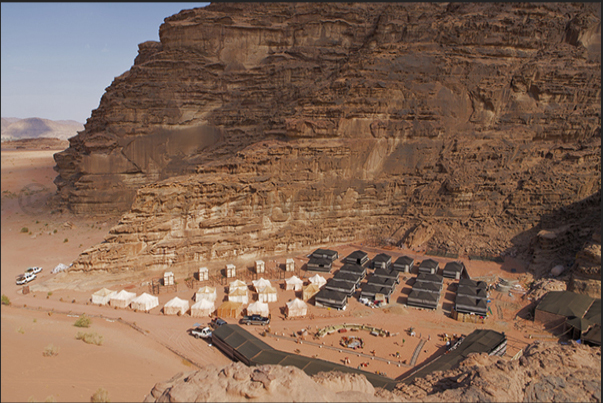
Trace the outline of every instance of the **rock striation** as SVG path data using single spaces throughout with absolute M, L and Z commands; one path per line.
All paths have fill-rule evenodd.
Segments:
M 70 148 L 55 155 L 58 192 L 68 207 L 76 213 L 112 214 L 126 212 L 104 242 L 82 253 L 71 270 L 135 270 L 166 265 L 196 266 L 199 261 L 230 259 L 299 250 L 322 244 L 364 239 L 453 248 L 460 252 L 500 251 L 510 247 L 512 236 L 536 225 L 544 214 L 600 192 L 600 6 L 595 4 L 536 3 L 351 3 L 219 3 L 169 16 L 160 27 L 160 42 L 142 42 L 133 67 L 113 81 L 79 135 L 70 139 Z

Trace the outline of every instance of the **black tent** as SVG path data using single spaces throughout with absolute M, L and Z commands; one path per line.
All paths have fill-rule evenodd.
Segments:
M 348 263 L 357 264 L 361 266 L 365 266 L 367 264 L 369 260 L 368 255 L 367 253 L 360 250 L 356 250 L 349 255 L 344 259 L 345 263 Z
M 354 274 L 361 277 L 363 279 L 366 275 L 367 271 L 365 267 L 355 264 L 346 263 L 340 268 L 339 272 L 342 273 L 349 273 Z
M 443 277 L 439 275 L 435 274 L 423 273 L 419 273 L 417 277 L 416 276 L 416 281 L 425 281 L 432 282 L 438 284 L 443 285 Z
M 465 265 L 461 262 L 456 261 L 454 262 L 448 262 L 445 266 L 442 273 L 443 276 L 449 278 L 460 279 L 462 274 L 466 269 L 465 270 Z
M 411 272 L 414 265 L 414 259 L 410 257 L 406 256 L 400 256 L 393 264 L 393 268 L 394 270 L 408 273 Z
M 328 259 L 320 258 L 316 258 L 312 257 L 307 264 L 307 270 L 309 271 L 322 272 L 330 272 L 332 268 L 332 261 Z
M 431 292 L 427 292 L 413 289 L 410 293 L 407 299 L 407 305 L 410 306 L 431 309 L 436 309 L 438 305 L 439 299 L 439 295 Z
M 348 294 L 323 288 L 314 296 L 315 304 L 316 306 L 327 307 L 338 309 L 345 309 L 347 302 Z
M 309 256 L 316 258 L 326 259 L 331 261 L 335 261 L 338 257 L 338 252 L 333 250 L 323 249 L 317 249 Z
M 356 288 L 355 284 L 344 280 L 338 280 L 333 278 L 328 280 L 324 287 L 325 289 L 340 292 L 345 294 L 349 297 L 355 292 Z
M 443 285 L 435 283 L 426 281 L 416 281 L 413 285 L 412 290 L 415 290 L 440 294 Z
M 392 260 L 391 256 L 384 253 L 381 253 L 377 255 L 372 259 L 372 267 L 375 269 L 379 268 L 384 269 L 389 269 L 392 264 Z
M 348 272 L 341 272 L 341 270 L 338 270 L 333 277 L 333 279 L 337 280 L 346 281 L 354 284 L 355 287 L 358 287 L 363 277 L 360 274 L 356 274 Z
M 484 289 L 476 287 L 472 287 L 463 285 L 464 286 L 459 286 L 457 290 L 457 295 L 461 295 L 468 296 L 476 298 L 483 298 L 481 299 L 487 298 L 487 291 Z
M 455 301 L 455 310 L 460 313 L 473 314 L 482 316 L 486 316 L 487 312 L 487 299 L 477 298 L 457 294 Z
M 378 268 L 372 273 L 371 277 L 380 277 L 389 279 L 393 279 L 397 284 L 399 281 L 399 272 L 394 270 L 388 270 L 380 268 Z
M 487 283 L 483 281 L 477 281 L 465 278 L 461 278 L 458 285 L 461 286 L 466 286 L 475 287 L 483 289 L 487 289 Z
M 420 265 L 419 266 L 419 273 L 432 274 L 437 274 L 437 272 L 439 268 L 439 263 L 436 261 L 432 259 L 427 259 L 423 261 L 422 261 Z

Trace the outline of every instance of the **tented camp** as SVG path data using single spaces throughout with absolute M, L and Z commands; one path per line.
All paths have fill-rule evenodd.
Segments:
M 310 299 L 320 291 L 320 287 L 318 285 L 310 283 L 308 286 L 304 287 L 303 286 L 302 297 L 304 301 L 308 301 Z
M 197 301 L 191 308 L 191 317 L 209 317 L 215 311 L 215 306 L 214 302 L 207 299 L 202 299 Z
M 93 304 L 106 305 L 108 304 L 112 296 L 116 294 L 116 291 L 110 290 L 106 288 L 103 288 L 93 293 L 91 299 Z
M 326 284 L 326 279 L 318 274 L 315 274 L 315 275 L 309 278 L 310 283 L 315 285 L 319 287 L 320 288 Z
M 195 294 L 195 301 L 208 300 L 212 302 L 216 300 L 217 296 L 216 287 L 205 286 L 200 288 L 199 289 Z
M 258 301 L 251 303 L 247 308 L 247 315 L 251 315 L 257 314 L 267 318 L 270 314 L 269 307 L 267 303 L 266 303 Z
M 299 278 L 297 276 L 293 276 L 285 280 L 286 286 L 286 290 L 291 290 L 298 291 L 302 290 L 303 285 L 303 281 Z
M 164 314 L 169 315 L 179 315 L 177 314 L 184 315 L 188 311 L 189 307 L 189 301 L 181 299 L 177 297 L 173 298 L 164 305 L 163 311 L 164 309 Z
M 269 286 L 271 286 L 271 282 L 270 281 L 265 279 L 263 277 L 258 280 L 252 280 L 252 283 L 254 288 L 256 292 L 258 292 L 263 288 Z
M 236 289 L 248 290 L 247 284 L 242 281 L 237 279 L 229 284 L 229 292 L 231 292 L 235 290 Z
M 225 301 L 218 307 L 216 313 L 218 317 L 223 318 L 237 318 L 241 314 L 243 305 L 242 303 L 230 301 Z
M 248 291 L 245 287 L 245 289 L 240 288 L 236 288 L 229 292 L 228 296 L 228 300 L 234 302 L 236 302 L 244 304 L 248 304 L 249 300 Z
M 295 299 L 291 301 L 286 303 L 286 317 L 295 317 L 306 316 L 308 307 L 306 303 L 296 297 Z
M 113 307 L 123 308 L 127 308 L 130 304 L 132 300 L 136 297 L 136 293 L 126 291 L 122 290 L 111 297 L 109 301 L 109 305 Z
M 143 311 L 147 312 L 159 305 L 158 297 L 149 294 L 145 292 L 131 301 L 131 308 L 137 311 Z
M 258 300 L 262 302 L 268 303 L 269 302 L 276 302 L 277 300 L 277 289 L 271 286 L 269 286 L 262 288 L 258 293 Z

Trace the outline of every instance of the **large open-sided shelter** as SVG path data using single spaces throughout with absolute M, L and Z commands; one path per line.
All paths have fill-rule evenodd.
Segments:
M 457 261 L 453 261 L 455 262 L 450 262 L 446 263 L 442 272 L 443 277 L 456 279 L 459 280 L 466 270 L 464 263 Z
M 380 387 L 392 391 L 395 387 L 396 381 L 391 378 L 324 360 L 286 352 L 275 349 L 248 331 L 237 325 L 225 324 L 215 329 L 212 333 L 212 344 L 217 347 L 227 356 L 236 361 L 240 361 L 248 366 L 269 365 L 294 366 L 304 371 L 307 375 L 312 376 L 320 372 L 327 372 L 336 371 L 355 374 L 362 374 L 375 387 Z
M 316 250 L 310 255 L 312 256 L 310 257 L 330 260 L 332 262 L 338 259 L 338 252 L 333 250 L 325 249 L 320 249 L 320 248 Z
M 346 281 L 354 284 L 355 287 L 358 287 L 362 279 L 362 277 L 358 274 L 353 274 L 353 273 L 337 271 L 333 277 L 333 279 L 339 280 L 342 281 Z
M 269 302 L 276 302 L 277 300 L 277 291 L 276 287 L 269 286 L 262 288 L 258 293 L 258 300 L 262 302 L 268 303 Z
M 408 256 L 400 256 L 393 264 L 393 268 L 394 270 L 406 273 L 410 273 L 411 272 L 414 265 L 414 259 Z
M 391 268 L 392 264 L 392 258 L 389 254 L 381 253 L 377 255 L 372 259 L 372 265 L 373 269 L 377 269 L 379 268 L 387 270 Z
M 347 294 L 341 292 L 330 290 L 323 288 L 314 296 L 315 305 L 319 307 L 327 307 L 334 308 L 340 310 L 345 308 L 347 304 Z
M 303 284 L 303 280 L 302 280 L 296 276 L 293 276 L 285 280 L 286 288 L 286 290 L 291 290 L 298 291 L 302 290 Z
M 174 298 L 167 302 L 164 306 L 163 310 L 165 315 L 178 315 L 176 314 L 184 315 L 188 311 L 189 307 L 189 302 L 178 297 L 174 297 Z
M 333 262 L 331 260 L 322 258 L 317 258 L 311 257 L 307 264 L 307 271 L 323 272 L 327 273 L 331 271 Z
M 250 315 L 258 314 L 264 317 L 268 317 L 270 315 L 269 306 L 268 304 L 260 301 L 258 301 L 251 303 L 247 308 L 247 314 Z
M 409 306 L 430 309 L 437 309 L 439 301 L 440 295 L 436 293 L 418 290 L 413 287 L 407 298 L 407 305 Z
M 102 288 L 92 294 L 91 299 L 93 304 L 103 305 L 107 305 L 109 302 L 112 296 L 116 294 L 117 292 L 106 288 Z
M 415 371 L 405 378 L 400 381 L 408 385 L 418 378 L 423 378 L 435 371 L 446 371 L 455 367 L 472 353 L 486 353 L 491 356 L 503 356 L 506 352 L 507 340 L 505 335 L 496 331 L 487 329 L 477 329 L 460 341 L 456 348 L 449 350 L 448 354 L 443 354 L 424 366 Z
M 215 310 L 215 302 L 207 299 L 201 299 L 191 306 L 191 317 L 209 317 Z
M 130 304 L 132 300 L 136 297 L 136 293 L 125 291 L 127 290 L 122 290 L 111 297 L 109 301 L 109 305 L 113 307 L 123 308 L 127 308 Z
M 321 288 L 325 285 L 327 281 L 325 278 L 318 274 L 315 274 L 315 275 L 309 278 L 309 282 Z
M 308 301 L 313 297 L 320 291 L 320 287 L 317 285 L 312 283 L 307 286 L 303 287 L 302 293 L 302 297 L 304 301 Z
M 159 301 L 158 297 L 149 294 L 145 292 L 131 301 L 131 308 L 138 311 L 143 311 L 147 312 L 159 305 Z
M 195 294 L 195 301 L 199 301 L 203 299 L 205 299 L 214 302 L 217 298 L 217 296 L 216 287 L 205 286 L 204 287 L 200 287 L 198 290 Z
M 225 301 L 217 308 L 216 313 L 218 317 L 223 318 L 236 318 L 242 313 L 243 305 L 242 303 L 238 302 L 229 301 Z
M 349 263 L 356 264 L 361 266 L 365 266 L 369 261 L 368 254 L 365 252 L 360 250 L 356 250 L 350 254 L 344 259 L 345 263 Z
M 426 259 L 421 262 L 421 263 L 418 270 L 421 275 L 421 273 L 432 274 L 437 274 L 439 267 L 439 263 L 436 261 L 432 259 Z
M 340 268 L 339 272 L 342 273 L 348 273 L 353 274 L 359 276 L 360 276 L 363 280 L 366 275 L 367 271 L 366 267 L 362 266 L 352 263 L 346 263 Z
M 306 315 L 308 308 L 307 304 L 303 301 L 297 298 L 286 303 L 286 313 L 287 317 L 301 317 Z
M 328 290 L 337 291 L 345 294 L 349 297 L 355 292 L 356 288 L 355 284 L 346 281 L 334 279 L 333 278 L 328 280 L 324 288 Z

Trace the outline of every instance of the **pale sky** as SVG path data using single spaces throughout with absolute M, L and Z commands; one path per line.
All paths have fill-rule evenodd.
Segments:
M 21 118 L 37 117 L 54 120 L 74 120 L 84 124 L 93 109 L 98 107 L 101 97 L 114 78 L 130 69 L 138 52 L 138 44 L 150 40 L 159 40 L 159 28 L 165 18 L 175 14 L 182 10 L 205 6 L 210 3 L 11 3 L 1 2 L 1 88 L 1 116 Z

